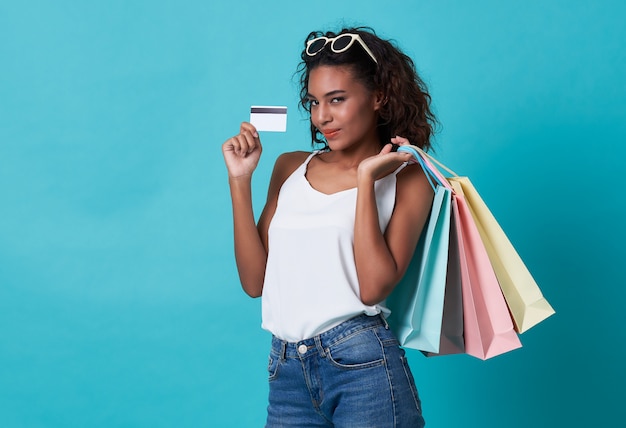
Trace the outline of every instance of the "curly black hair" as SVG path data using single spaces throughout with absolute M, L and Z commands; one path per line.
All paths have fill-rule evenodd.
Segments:
M 314 31 L 310 33 L 305 40 L 300 63 L 295 74 L 299 74 L 300 94 L 300 106 L 310 113 L 308 105 L 308 81 L 311 70 L 319 66 L 345 66 L 350 68 L 354 76 L 368 89 L 381 91 L 385 101 L 379 112 L 378 124 L 377 128 L 381 146 L 389 142 L 392 137 L 397 136 L 405 137 L 413 144 L 425 150 L 431 147 L 431 138 L 438 122 L 430 107 L 431 99 L 425 84 L 418 74 L 412 59 L 402 52 L 391 41 L 382 39 L 375 34 L 374 30 L 368 27 L 359 27 L 355 28 L 344 28 L 339 33 Z M 332 38 L 345 33 L 358 34 L 378 61 L 374 62 L 364 48 L 354 48 L 360 44 L 356 43 L 349 49 L 340 53 L 333 52 L 327 45 L 315 55 L 309 56 L 306 51 L 307 42 L 321 36 Z M 323 136 L 311 123 L 312 143 L 328 146 Z

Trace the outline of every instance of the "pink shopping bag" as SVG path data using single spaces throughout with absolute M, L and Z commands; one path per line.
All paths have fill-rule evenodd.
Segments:
M 460 260 L 463 301 L 465 353 L 484 360 L 518 348 L 522 346 L 514 327 L 508 308 L 486 250 L 468 206 L 465 200 L 461 186 L 455 182 L 450 182 L 454 190 L 452 204 L 454 223 L 456 228 Z

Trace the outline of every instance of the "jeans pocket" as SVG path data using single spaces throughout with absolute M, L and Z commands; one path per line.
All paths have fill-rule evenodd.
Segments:
M 279 357 L 272 355 L 269 356 L 268 367 L 268 375 L 269 381 L 271 381 L 277 378 L 280 359 Z
M 327 348 L 326 351 L 328 358 L 336 367 L 347 369 L 359 369 L 377 366 L 384 364 L 385 358 L 383 347 L 377 335 L 373 329 L 366 329 L 353 334 L 341 340 Z

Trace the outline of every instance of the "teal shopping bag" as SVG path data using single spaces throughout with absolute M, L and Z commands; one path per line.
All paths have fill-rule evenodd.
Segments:
M 401 345 L 425 352 L 439 353 L 440 343 L 449 249 L 451 209 L 451 190 L 445 186 L 437 185 L 429 218 L 423 230 L 412 259 L 404 276 L 386 301 L 391 313 L 388 319 L 389 325 L 396 335 Z
M 450 234 L 446 283 L 443 311 L 443 316 L 440 341 L 439 353 L 423 352 L 426 356 L 433 356 L 459 354 L 465 353 L 463 300 L 461 266 L 459 247 L 459 240 L 458 233 L 454 219 L 454 195 L 451 202 L 451 213 Z

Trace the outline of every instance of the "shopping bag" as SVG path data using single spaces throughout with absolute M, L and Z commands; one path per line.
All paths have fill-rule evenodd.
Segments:
M 464 336 L 463 307 L 463 303 L 460 260 L 459 249 L 456 226 L 454 221 L 451 220 L 447 271 L 443 310 L 443 315 L 440 339 L 439 353 L 423 352 L 428 357 L 435 356 L 457 354 L 465 353 Z
M 452 199 L 453 218 L 455 222 L 460 258 L 463 298 L 465 353 L 484 360 L 521 347 L 521 343 L 514 329 L 512 320 L 494 271 L 475 223 L 465 199 L 461 185 L 455 181 L 450 181 L 454 192 Z
M 467 204 L 474 219 L 506 300 L 516 331 L 522 333 L 554 314 L 554 310 L 545 298 L 523 261 L 469 179 L 465 177 L 461 177 L 429 155 L 416 147 L 412 148 L 422 156 L 425 167 L 431 169 L 441 180 L 443 175 L 433 164 L 438 165 L 450 175 L 447 179 L 450 182 L 455 181 L 461 184 Z
M 519 255 L 469 179 L 465 177 L 451 176 L 448 180 L 460 184 L 466 201 L 484 244 L 510 311 L 517 332 L 522 333 L 544 320 L 555 312 L 543 295 L 535 281 Z
M 391 311 L 388 322 L 402 346 L 428 352 L 439 352 L 448 256 L 449 242 L 451 190 L 443 186 L 436 186 L 434 197 L 429 218 L 422 232 L 407 271 L 386 301 L 386 305 Z

